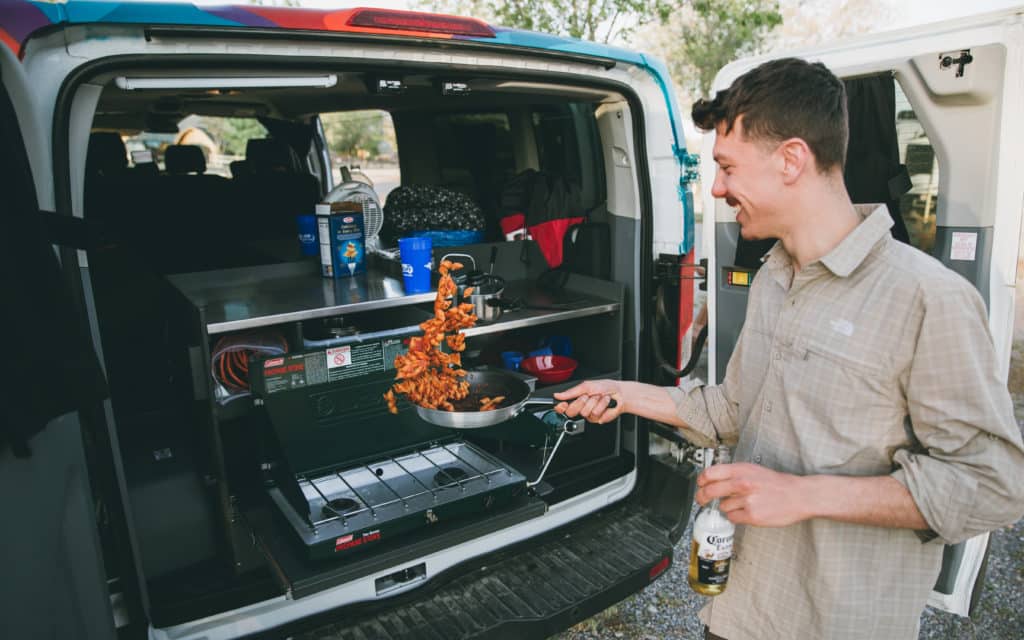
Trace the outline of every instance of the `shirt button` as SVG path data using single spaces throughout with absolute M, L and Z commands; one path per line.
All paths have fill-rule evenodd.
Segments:
M 777 351 L 776 350 L 773 354 L 773 358 L 776 360 L 780 360 L 782 356 L 781 352 Z
M 759 464 L 762 460 L 762 456 L 758 455 L 755 455 L 753 459 L 754 462 Z
M 772 410 L 772 402 L 770 401 L 766 401 L 765 406 L 765 411 L 769 414 Z

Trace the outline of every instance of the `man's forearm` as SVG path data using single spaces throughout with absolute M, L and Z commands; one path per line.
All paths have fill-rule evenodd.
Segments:
M 688 427 L 677 414 L 675 403 L 665 388 L 639 382 L 621 381 L 620 385 L 625 402 L 624 411 L 645 418 L 680 428 Z
M 811 518 L 818 517 L 844 522 L 884 527 L 926 530 L 930 528 L 906 487 L 894 478 L 887 476 L 863 477 L 852 477 L 828 475 L 816 475 L 801 478 L 805 485 L 802 493 L 807 496 L 807 506 Z

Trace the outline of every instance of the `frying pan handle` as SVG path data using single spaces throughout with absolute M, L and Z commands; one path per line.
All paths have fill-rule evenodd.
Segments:
M 530 397 L 525 400 L 524 406 L 534 405 L 551 407 L 560 402 L 552 397 Z
M 562 401 L 560 401 L 550 397 L 530 397 L 525 401 L 525 405 L 534 405 L 553 406 Z M 618 406 L 617 401 L 613 398 L 611 398 L 607 407 L 609 409 L 615 408 Z

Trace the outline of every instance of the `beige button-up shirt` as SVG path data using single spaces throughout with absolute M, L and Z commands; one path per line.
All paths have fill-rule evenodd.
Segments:
M 697 388 L 688 393 L 670 388 L 690 440 L 702 445 L 719 440 L 735 445 L 734 459 L 797 475 L 893 476 L 907 487 L 934 534 L 814 519 L 783 528 L 738 527 L 728 590 L 711 600 L 700 615 L 712 632 L 729 640 L 916 639 L 919 617 L 939 572 L 944 541 L 955 542 L 1016 521 L 1024 511 L 1024 449 L 1009 395 L 999 372 L 982 299 L 970 283 L 928 255 L 890 238 L 891 220 L 885 207 L 861 207 L 862 222 L 830 253 L 796 273 L 780 242 L 767 255 L 751 287 L 745 323 L 721 385 Z

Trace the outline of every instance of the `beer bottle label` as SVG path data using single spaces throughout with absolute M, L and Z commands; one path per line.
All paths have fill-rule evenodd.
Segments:
M 709 534 L 701 538 L 698 545 L 698 552 L 697 565 L 699 582 L 710 585 L 721 585 L 727 582 L 729 575 L 729 569 L 732 553 L 733 535 Z

